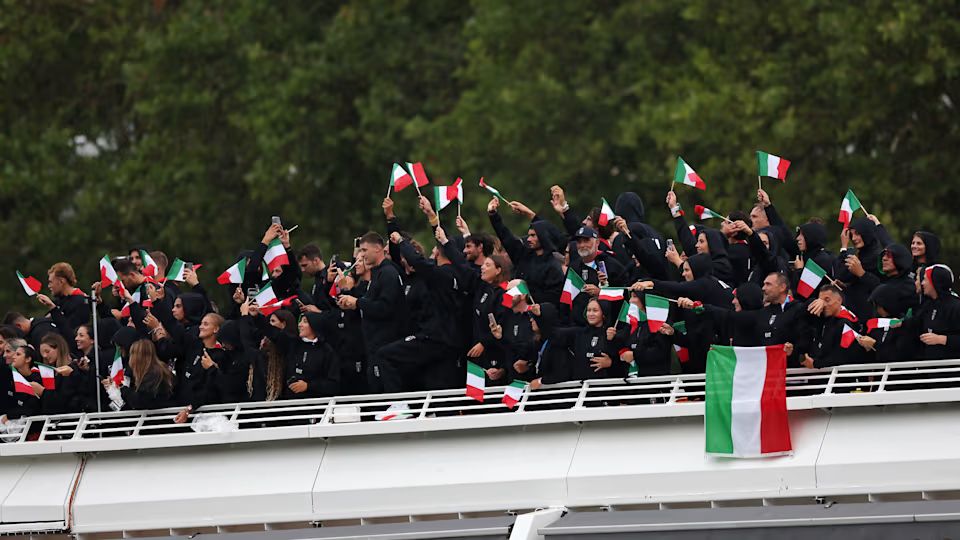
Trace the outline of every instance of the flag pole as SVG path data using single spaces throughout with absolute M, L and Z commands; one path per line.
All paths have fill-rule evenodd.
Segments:
M 97 401 L 97 411 L 102 413 L 101 400 L 102 387 L 100 381 L 101 374 L 100 369 L 98 325 L 97 306 L 95 291 L 92 291 L 91 297 L 92 315 L 92 321 L 94 348 L 95 377 L 94 378 Z
M 460 217 L 461 217 L 461 208 L 462 204 L 459 200 L 458 202 L 458 209 L 457 216 Z
M 762 190 L 762 176 L 760 175 L 758 175 L 758 189 L 761 190 Z
M 416 178 L 414 178 L 414 180 L 413 184 L 415 187 L 418 194 L 418 196 L 422 197 L 422 194 L 419 188 L 419 186 L 416 180 Z
M 388 185 L 388 190 L 386 196 L 386 198 L 389 198 L 392 190 L 393 184 L 392 178 Z

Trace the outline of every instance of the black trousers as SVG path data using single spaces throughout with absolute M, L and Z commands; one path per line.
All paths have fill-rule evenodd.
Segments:
M 373 372 L 379 375 L 379 385 L 384 393 L 415 391 L 424 388 L 441 388 L 450 384 L 451 373 L 457 369 L 458 349 L 425 336 L 409 336 L 383 347 L 378 351 Z

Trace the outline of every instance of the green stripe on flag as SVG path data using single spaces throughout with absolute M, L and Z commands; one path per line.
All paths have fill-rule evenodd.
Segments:
M 734 375 L 736 364 L 736 356 L 733 348 L 713 346 L 707 356 L 707 366 L 705 391 L 706 397 L 704 420 L 705 424 L 706 452 L 717 454 L 732 454 L 734 450 L 731 430 L 732 426 L 732 405 Z

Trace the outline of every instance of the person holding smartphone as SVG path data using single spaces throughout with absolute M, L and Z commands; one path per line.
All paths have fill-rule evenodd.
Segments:
M 610 253 L 602 253 L 598 251 L 599 239 L 598 234 L 592 227 L 582 226 L 575 232 L 576 246 L 576 251 L 570 254 L 570 263 L 569 268 L 581 278 L 586 285 L 582 292 L 587 293 L 576 296 L 569 310 L 568 316 L 570 323 L 582 326 L 586 325 L 586 305 L 591 298 L 595 298 L 599 295 L 601 286 L 627 286 L 629 278 L 622 264 Z M 617 313 L 613 308 L 619 306 L 604 306 L 608 313 Z

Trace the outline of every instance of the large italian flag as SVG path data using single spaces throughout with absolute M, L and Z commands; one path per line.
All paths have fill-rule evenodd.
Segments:
M 758 165 L 758 175 L 771 177 L 779 179 L 785 183 L 787 171 L 790 165 L 790 161 L 782 158 L 762 151 L 757 151 Z
M 791 453 L 792 449 L 787 415 L 785 385 L 786 357 L 783 344 L 765 347 L 744 347 L 712 346 L 707 358 L 705 419 L 705 451 L 709 454 L 731 457 L 758 457 Z
M 484 401 L 485 385 L 485 372 L 482 367 L 468 360 L 467 364 L 466 387 L 466 396 L 482 402 Z
M 842 201 L 838 219 L 839 222 L 844 224 L 844 228 L 848 228 L 851 221 L 853 213 L 857 210 L 862 208 L 862 205 L 852 190 L 849 189 Z
M 462 179 L 458 178 L 451 186 L 438 186 L 434 187 L 435 193 L 436 211 L 438 212 L 446 207 L 453 202 L 456 201 L 462 204 L 463 200 L 463 194 Z
M 674 182 L 694 187 L 698 189 L 705 190 L 706 188 L 704 181 L 699 176 L 693 168 L 680 157 L 678 157 L 678 163 L 675 171 Z
M 560 302 L 564 304 L 572 306 L 572 303 L 575 297 L 581 292 L 585 285 L 585 283 L 579 275 L 571 269 L 569 267 L 561 295 Z
M 808 258 L 801 274 L 797 289 L 797 293 L 807 299 L 820 284 L 827 272 L 815 262 L 812 258 Z
M 288 265 L 289 263 L 289 258 L 286 251 L 279 238 L 276 238 L 270 242 L 263 258 L 270 272 L 281 266 Z

